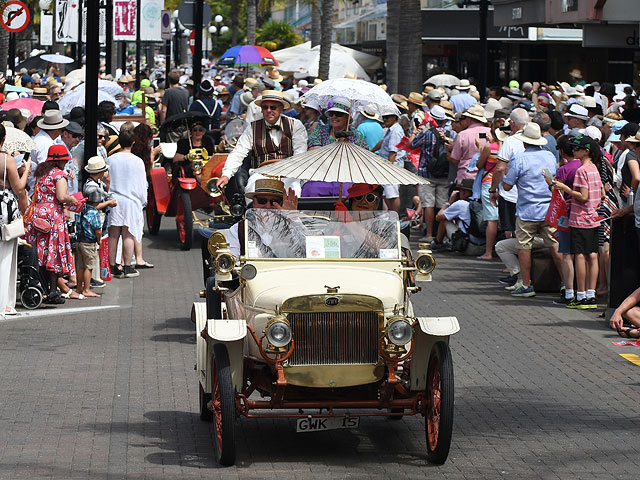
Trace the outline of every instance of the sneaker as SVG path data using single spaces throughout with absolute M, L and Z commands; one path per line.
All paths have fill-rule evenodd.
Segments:
M 446 251 L 449 249 L 449 244 L 445 242 L 439 242 L 435 241 L 431 244 L 430 248 L 433 252 Z
M 499 283 L 510 286 L 514 285 L 517 281 L 517 275 L 511 275 L 503 277 L 502 277 L 498 279 Z
M 92 278 L 90 282 L 90 287 L 93 288 L 101 288 L 105 286 L 105 282 L 104 282 L 100 280 L 96 280 Z
M 567 305 L 575 300 L 575 297 L 570 298 L 566 298 L 564 295 L 559 298 L 553 301 L 553 304 L 558 305 L 562 305 L 569 306 Z
M 523 285 L 522 281 L 515 281 L 517 282 L 512 285 L 507 286 L 506 285 L 505 290 L 510 291 L 515 291 L 515 290 Z
M 124 268 L 124 278 L 130 278 L 137 277 L 141 274 L 130 265 L 125 265 Z
M 513 296 L 524 297 L 532 297 L 536 295 L 536 294 L 532 285 L 531 285 L 527 287 L 523 285 L 521 285 L 513 291 L 512 291 L 511 295 Z
M 587 299 L 580 300 L 576 300 L 578 299 L 574 297 L 567 305 L 566 303 L 566 307 L 572 309 L 576 309 L 580 308 L 580 305 Z
M 418 243 L 432 243 L 435 241 L 435 237 L 431 236 L 430 237 L 424 236 L 418 240 Z
M 586 310 L 587 309 L 596 309 L 597 307 L 597 303 L 595 298 L 585 298 L 577 308 L 580 309 Z
M 111 272 L 111 276 L 114 278 L 124 278 L 124 272 L 122 269 L 115 265 L 111 265 L 110 268 Z

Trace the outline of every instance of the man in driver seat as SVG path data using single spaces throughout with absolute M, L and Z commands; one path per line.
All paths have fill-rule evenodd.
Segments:
M 238 140 L 235 148 L 228 156 L 220 178 L 216 184 L 217 188 L 225 187 L 233 176 L 228 197 L 234 205 L 238 200 L 230 198 L 234 194 L 239 195 L 243 194 L 246 185 L 248 191 L 252 191 L 252 183 L 259 178 L 265 178 L 260 175 L 254 175 L 248 183 L 250 171 L 269 161 L 276 161 L 307 151 L 307 133 L 305 127 L 299 120 L 282 115 L 283 111 L 290 108 L 290 104 L 284 98 L 282 92 L 271 90 L 264 90 L 263 95 L 254 102 L 262 109 L 263 118 L 253 122 L 244 131 Z M 297 194 L 300 194 L 299 180 L 294 179 L 285 179 L 286 188 L 293 186 Z M 251 164 L 247 165 L 245 158 L 252 152 Z

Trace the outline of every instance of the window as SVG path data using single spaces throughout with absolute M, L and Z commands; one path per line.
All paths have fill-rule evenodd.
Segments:
M 576 11 L 578 10 L 578 0 L 562 0 L 562 11 L 563 13 L 567 12 Z

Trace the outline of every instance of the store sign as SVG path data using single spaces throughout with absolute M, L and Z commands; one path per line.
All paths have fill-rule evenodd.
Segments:
M 636 48 L 640 47 L 640 26 L 637 24 L 621 25 L 623 24 L 613 25 L 590 25 L 588 24 L 583 26 L 583 47 L 613 48 Z

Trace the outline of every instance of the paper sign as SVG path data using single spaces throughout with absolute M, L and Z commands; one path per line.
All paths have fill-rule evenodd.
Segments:
M 136 41 L 136 16 L 137 12 L 136 7 L 136 0 L 114 0 L 113 5 L 114 12 L 113 15 L 114 41 Z
M 379 258 L 382 259 L 397 259 L 398 257 L 398 250 L 396 249 L 380 249 L 379 254 Z
M 57 43 L 78 42 L 79 10 L 79 2 L 72 0 L 56 0 L 55 6 L 56 30 L 55 39 Z
M 54 16 L 52 15 L 41 13 L 40 22 L 40 46 L 53 46 L 53 20 Z
M 306 258 L 323 258 L 327 259 L 332 258 L 340 258 L 340 237 L 336 236 L 308 236 L 306 239 Z

